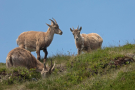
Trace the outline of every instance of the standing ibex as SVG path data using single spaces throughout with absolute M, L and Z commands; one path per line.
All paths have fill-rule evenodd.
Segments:
M 42 73 L 40 74 L 44 77 L 47 75 L 51 74 L 51 73 L 54 68 L 55 64 L 55 62 L 53 66 L 52 64 L 52 60 L 51 63 L 51 67 L 50 68 L 44 64 L 42 63 L 33 56 L 30 52 L 30 51 L 27 50 L 19 47 L 18 47 L 14 49 L 9 52 L 6 59 L 6 65 L 8 68 L 13 67 L 22 66 L 28 68 L 28 69 L 32 68 L 36 68 L 36 71 Z
M 80 34 L 82 27 L 79 28 L 78 26 L 77 29 L 74 29 L 73 27 L 73 31 L 70 27 L 70 29 L 74 36 L 76 46 L 78 50 L 78 54 L 81 54 L 79 53 L 83 50 L 87 51 L 94 50 L 98 48 L 101 48 L 103 40 L 99 35 L 95 33 L 85 34 Z
M 44 63 L 47 58 L 48 53 L 47 48 L 51 43 L 53 39 L 54 35 L 54 34 L 58 34 L 62 35 L 63 32 L 60 30 L 58 25 L 55 19 L 52 19 L 54 20 L 48 19 L 51 20 L 51 24 L 52 25 L 47 24 L 49 27 L 47 31 L 47 32 L 30 31 L 24 32 L 20 34 L 17 40 L 16 40 L 18 45 L 20 46 L 18 47 L 24 48 L 30 51 L 36 51 L 37 55 L 37 59 L 40 60 L 40 50 L 44 50 L 43 51 L 45 54 L 44 59 Z

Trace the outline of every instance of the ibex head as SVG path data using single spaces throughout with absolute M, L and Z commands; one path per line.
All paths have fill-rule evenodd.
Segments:
M 63 33 L 59 28 L 59 26 L 54 18 L 50 19 L 49 20 L 51 21 L 51 25 L 47 24 L 53 31 L 54 29 L 54 33 L 57 34 L 62 35 Z M 52 19 L 53 19 L 54 20 L 52 20 Z
M 77 29 L 73 29 L 75 28 L 71 29 L 70 27 L 70 30 L 74 36 L 74 38 L 77 42 L 79 40 L 80 34 L 82 27 L 78 28 L 80 27 L 78 25 Z

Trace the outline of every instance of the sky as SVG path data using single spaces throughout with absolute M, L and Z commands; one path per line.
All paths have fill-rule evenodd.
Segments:
M 78 25 L 83 27 L 82 28 L 81 33 L 96 33 L 100 35 L 103 39 L 103 42 L 102 47 L 105 47 L 123 45 L 127 43 L 127 42 L 131 43 L 135 43 L 135 0 L 0 0 L 0 58 L 0 62 L 5 63 L 6 61 L 7 54 L 13 49 L 17 47 L 18 47 L 16 41 L 16 40 L 21 33 L 27 31 L 41 31 L 46 32 L 48 28 L 47 24 L 45 23 L 51 24 L 51 22 L 49 19 L 55 18 L 60 28 L 63 32 L 63 35 L 61 35 L 55 34 L 52 42 L 48 48 L 47 47 L 49 57 L 55 55 L 59 53 L 68 54 L 70 51 L 70 54 L 77 54 L 77 47 L 76 49 L 74 38 L 70 30 L 71 27 L 77 28 Z M 39 51 L 41 52 L 41 57 L 45 57 L 43 51 Z M 32 54 L 36 57 L 37 57 L 36 52 L 32 52 Z

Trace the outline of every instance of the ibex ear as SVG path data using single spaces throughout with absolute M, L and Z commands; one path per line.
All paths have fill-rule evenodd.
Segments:
M 46 23 L 46 26 L 47 24 L 50 28 L 52 26 Z
M 80 27 L 79 31 L 83 30 L 82 29 L 82 27 Z
M 45 69 L 43 68 L 41 72 L 42 79 L 43 78 L 45 78 L 46 72 L 45 74 Z
M 73 32 L 73 31 L 70 27 L 70 31 Z

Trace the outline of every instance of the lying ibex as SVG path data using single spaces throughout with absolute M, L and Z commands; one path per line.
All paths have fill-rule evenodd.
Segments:
M 51 63 L 51 67 L 50 68 L 44 64 L 42 63 L 33 56 L 29 50 L 28 52 L 28 50 L 21 48 L 18 47 L 14 49 L 9 52 L 6 59 L 6 65 L 8 68 L 13 67 L 21 66 L 25 67 L 29 69 L 31 68 L 35 68 L 38 73 L 39 71 L 44 78 L 46 75 L 50 75 L 53 70 L 55 66 L 55 62 L 53 66 L 52 64 L 52 60 Z
M 103 40 L 99 35 L 95 33 L 85 34 L 80 34 L 82 27 L 79 28 L 78 26 L 77 29 L 74 29 L 73 27 L 73 31 L 70 27 L 70 29 L 74 36 L 76 46 L 78 50 L 78 54 L 80 54 L 80 52 L 84 50 L 88 52 L 89 51 L 94 50 L 98 48 L 101 48 Z
M 58 34 L 62 35 L 63 32 L 60 30 L 58 25 L 55 19 L 52 19 L 54 20 L 48 19 L 51 20 L 51 24 L 52 25 L 47 24 L 49 27 L 47 31 L 47 32 L 31 31 L 24 32 L 20 34 L 17 40 L 16 40 L 18 45 L 20 46 L 18 47 L 24 48 L 30 51 L 36 51 L 37 55 L 37 59 L 40 60 L 40 50 L 43 50 L 45 54 L 44 61 L 44 63 L 47 58 L 48 53 L 47 48 L 51 43 L 53 39 L 54 35 L 54 34 Z

